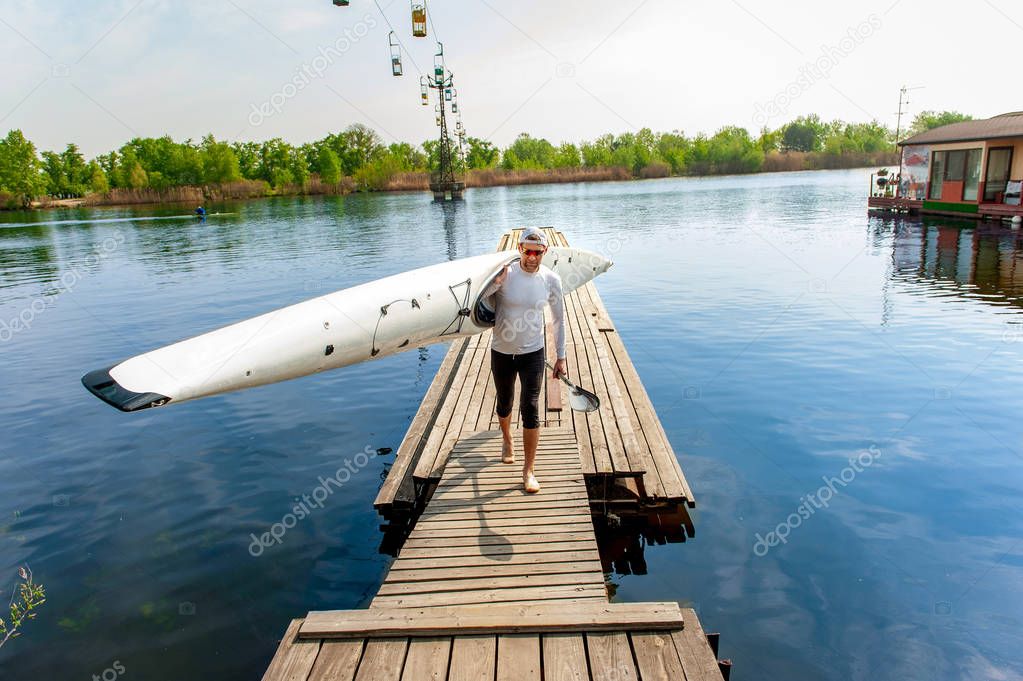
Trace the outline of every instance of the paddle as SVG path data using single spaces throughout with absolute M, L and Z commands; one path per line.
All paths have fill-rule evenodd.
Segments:
M 569 395 L 569 401 L 573 410 L 584 412 L 592 412 L 598 410 L 600 406 L 599 398 L 594 394 L 568 381 L 562 374 L 558 377 L 570 388 Z M 553 372 L 554 368 L 549 362 L 544 362 Z

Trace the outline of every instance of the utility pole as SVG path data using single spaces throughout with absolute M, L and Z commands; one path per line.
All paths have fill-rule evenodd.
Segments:
M 898 151 L 898 144 L 900 140 L 901 128 L 901 119 L 904 111 L 904 107 L 910 103 L 907 97 L 908 92 L 914 90 L 921 89 L 925 86 L 920 86 L 908 87 L 904 85 L 900 88 L 899 105 L 897 115 L 897 125 L 895 139 L 895 143 L 896 151 Z

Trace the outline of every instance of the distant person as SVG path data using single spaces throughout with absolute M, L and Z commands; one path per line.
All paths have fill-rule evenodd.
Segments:
M 195 209 L 195 214 L 197 218 L 204 219 L 207 215 L 207 210 L 202 206 L 200 206 Z
M 514 463 L 515 459 L 510 427 L 516 375 L 520 383 L 519 407 L 521 416 L 524 453 L 523 484 L 526 493 L 536 493 L 541 488 L 534 474 L 534 464 L 540 435 L 539 420 L 539 399 L 545 363 L 544 305 L 549 303 L 554 317 L 557 358 L 551 378 L 567 377 L 564 300 L 561 278 L 551 269 L 541 264 L 548 247 L 546 236 L 534 227 L 523 230 L 518 246 L 520 260 L 505 267 L 483 294 L 485 298 L 493 297 L 496 318 L 491 347 L 491 363 L 497 395 L 496 410 L 503 436 L 502 462 Z

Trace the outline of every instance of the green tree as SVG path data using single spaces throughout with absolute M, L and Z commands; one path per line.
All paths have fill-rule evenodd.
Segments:
M 421 150 L 409 143 L 405 142 L 391 143 L 387 148 L 387 153 L 391 155 L 397 162 L 402 171 L 406 172 L 425 169 L 427 165 L 426 155 Z
M 106 173 L 98 162 L 94 160 L 87 165 L 87 173 L 89 178 L 88 183 L 88 190 L 93 193 L 104 194 L 108 192 L 110 188 Z
M 490 141 L 474 137 L 467 137 L 466 142 L 469 148 L 467 155 L 466 161 L 469 168 L 478 169 L 492 168 L 496 165 L 500 156 L 500 152 L 496 146 Z
M 827 127 L 815 113 L 811 115 L 797 118 L 782 128 L 781 146 L 784 150 L 806 152 L 818 151 L 822 148 L 827 135 Z
M 507 169 L 548 169 L 554 166 L 555 147 L 547 140 L 542 138 L 533 138 L 527 133 L 521 133 L 503 154 L 502 166 Z
M 686 168 L 686 158 L 689 142 L 681 131 L 676 130 L 670 133 L 662 133 L 657 140 L 657 154 L 670 167 L 672 175 L 680 175 L 684 173 Z
M 327 184 L 335 185 L 341 181 L 341 172 L 339 160 L 335 152 L 327 146 L 322 146 L 319 152 L 317 164 L 317 168 L 321 181 Z
M 42 166 L 34 145 L 26 139 L 20 130 L 11 130 L 0 142 L 0 191 L 11 194 L 15 203 L 28 206 L 32 199 L 42 195 L 46 190 L 46 181 L 42 173 Z
M 581 166 L 582 160 L 579 148 L 573 143 L 565 142 L 558 146 L 554 153 L 553 162 L 553 167 L 562 168 L 576 168 Z
M 973 116 L 954 111 L 938 111 L 926 110 L 916 115 L 910 128 L 909 134 L 917 134 L 924 131 L 953 123 L 965 121 L 973 120 Z
M 239 160 L 232 146 L 225 142 L 219 142 L 211 135 L 207 135 L 202 140 L 199 151 L 199 160 L 201 168 L 202 183 L 225 183 L 237 181 L 242 177 Z
M 60 155 L 54 152 L 48 151 L 42 152 L 42 171 L 45 178 L 47 194 L 51 196 L 64 196 L 68 191 L 69 182 L 64 170 L 64 164 Z
M 60 156 L 64 171 L 64 175 L 67 181 L 66 193 L 72 196 L 82 196 L 87 193 L 91 175 L 84 158 L 75 144 L 69 143 Z
M 607 167 L 612 165 L 612 145 L 614 141 L 614 135 L 607 134 L 597 138 L 592 142 L 584 142 L 581 146 L 581 153 L 583 160 L 583 164 L 588 167 Z

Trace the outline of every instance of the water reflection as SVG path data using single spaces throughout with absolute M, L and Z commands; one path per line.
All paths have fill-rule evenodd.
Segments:
M 926 286 L 931 294 L 956 295 L 997 305 L 1023 306 L 1023 235 L 1017 230 L 997 224 L 926 219 L 921 221 L 901 220 L 887 221 L 879 227 L 893 235 L 891 279 L 915 287 Z

